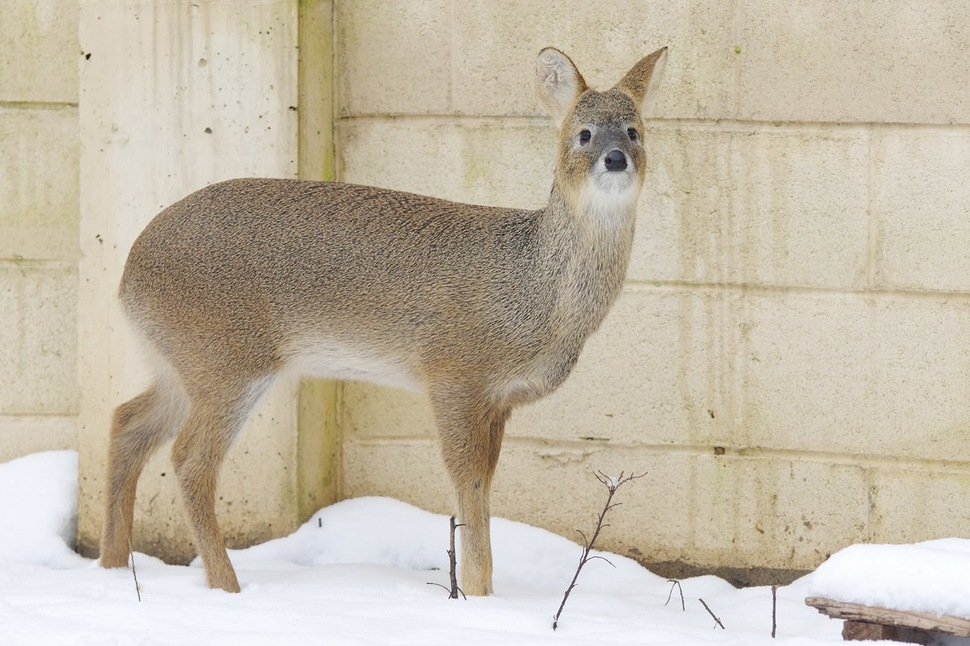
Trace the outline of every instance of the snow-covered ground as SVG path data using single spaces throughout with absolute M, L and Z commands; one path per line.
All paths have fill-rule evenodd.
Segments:
M 126 645 L 183 644 L 407 644 L 460 646 L 526 644 L 661 644 L 674 646 L 783 644 L 806 645 L 840 642 L 841 622 L 829 619 L 803 604 L 805 596 L 838 587 L 837 570 L 850 571 L 858 561 L 851 556 L 815 587 L 811 575 L 778 590 L 778 639 L 771 640 L 771 593 L 769 587 L 736 589 L 715 576 L 681 580 L 686 611 L 676 588 L 625 557 L 607 555 L 615 568 L 598 559 L 587 564 L 561 618 L 558 631 L 551 630 L 552 617 L 575 570 L 581 549 L 575 543 L 525 524 L 494 519 L 495 596 L 450 601 L 444 589 L 427 583 L 447 584 L 448 519 L 390 499 L 368 498 L 347 501 L 320 511 L 293 535 L 231 554 L 244 590 L 237 596 L 207 589 L 201 567 L 172 566 L 140 553 L 134 557 L 142 601 L 138 600 L 131 570 L 106 570 L 74 553 L 67 544 L 74 533 L 76 502 L 76 454 L 67 451 L 34 454 L 0 466 L 0 629 L 0 644 L 111 644 Z M 951 541 L 932 547 L 934 559 L 942 559 L 955 587 L 946 588 L 968 600 L 967 541 Z M 718 628 L 698 599 L 703 599 L 726 627 Z

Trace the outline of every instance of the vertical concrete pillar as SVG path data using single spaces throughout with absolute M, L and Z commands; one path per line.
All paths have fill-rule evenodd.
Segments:
M 309 174 L 322 175 L 328 156 L 301 155 L 299 124 L 308 123 L 328 132 L 330 123 L 313 117 L 313 107 L 301 105 L 300 77 L 310 79 L 328 56 L 326 39 L 301 69 L 299 17 L 307 15 L 307 39 L 323 29 L 329 37 L 330 3 L 291 0 L 234 2 L 145 0 L 122 3 L 110 0 L 81 0 L 80 14 L 81 70 L 80 75 L 81 203 L 79 287 L 80 477 L 78 544 L 89 555 L 97 550 L 102 515 L 104 469 L 112 408 L 146 388 L 149 376 L 116 302 L 115 292 L 130 244 L 156 212 L 192 191 L 218 180 L 241 176 L 298 177 L 303 156 L 317 165 Z M 334 387 L 321 383 L 301 385 L 282 383 L 267 395 L 236 442 L 222 470 L 217 511 L 229 543 L 242 545 L 290 532 L 308 512 L 335 494 L 330 462 L 319 463 L 321 453 L 334 456 L 325 440 L 302 438 L 297 425 L 324 427 L 333 416 Z M 186 560 L 194 554 L 166 447 L 149 462 L 140 482 L 136 508 L 134 548 L 174 560 Z
M 335 98 L 334 83 L 334 9 L 332 0 L 300 0 L 299 5 L 299 63 L 298 67 L 299 101 L 298 121 L 299 139 L 299 175 L 302 180 L 336 180 L 334 128 Z M 306 380 L 301 384 L 298 395 L 298 477 L 300 489 L 297 499 L 298 514 L 301 519 L 308 517 L 318 509 L 339 499 L 342 490 L 341 435 L 336 412 L 341 401 L 342 386 L 336 381 Z

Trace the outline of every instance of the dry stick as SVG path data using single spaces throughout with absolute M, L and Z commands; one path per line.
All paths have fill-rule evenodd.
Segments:
M 645 474 L 625 476 L 623 472 L 616 478 L 606 476 L 603 471 L 593 473 L 597 480 L 608 488 L 608 496 L 604 507 L 599 516 L 595 530 L 591 539 L 587 539 L 586 535 L 579 530 L 575 530 L 583 537 L 584 545 L 576 571 L 570 584 L 566 590 L 558 610 L 554 617 L 553 630 L 557 629 L 560 616 L 571 591 L 577 584 L 577 580 L 584 565 L 589 561 L 595 559 L 601 559 L 614 566 L 609 560 L 599 555 L 590 556 L 590 552 L 601 531 L 610 525 L 604 523 L 604 519 L 608 511 L 621 503 L 612 503 L 613 496 L 618 488 L 627 482 L 644 476 Z
M 450 529 L 450 548 L 447 552 L 449 559 L 450 589 L 441 584 L 434 582 L 428 582 L 429 585 L 435 585 L 449 591 L 449 599 L 457 599 L 459 594 L 466 600 L 468 599 L 462 590 L 458 587 L 457 578 L 457 570 L 456 551 L 455 544 L 456 540 L 455 536 L 457 527 L 463 526 L 463 524 L 457 524 L 455 516 L 451 516 L 449 521 Z
M 137 578 L 137 574 L 135 564 L 134 553 L 132 548 L 130 538 L 129 541 L 129 553 L 131 564 L 131 568 L 133 576 L 135 586 L 136 594 L 138 602 L 142 601 L 140 593 L 140 586 Z
M 455 542 L 456 528 L 461 525 L 457 524 L 455 516 L 451 516 L 449 521 L 450 529 L 450 548 L 448 552 L 449 556 L 450 587 L 450 599 L 457 599 L 459 593 L 467 600 L 464 594 L 458 586 L 457 579 L 456 549 Z
M 686 608 L 684 596 L 681 584 L 679 580 L 672 579 L 668 579 L 667 582 L 672 584 L 668 595 L 668 598 L 664 605 L 668 605 L 670 600 L 671 600 L 673 591 L 675 586 L 678 588 L 682 605 L 682 611 L 686 612 Z
M 772 621 L 771 636 L 773 639 L 776 638 L 777 619 L 777 593 L 778 585 L 771 585 L 772 603 Z
M 716 623 L 715 627 L 720 626 L 723 630 L 725 627 L 719 618 L 713 613 L 704 600 L 699 598 L 700 603 L 702 604 L 707 611 L 714 619 Z

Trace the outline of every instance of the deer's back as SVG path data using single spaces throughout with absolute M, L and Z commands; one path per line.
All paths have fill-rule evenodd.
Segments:
M 486 369 L 509 369 L 484 364 L 527 361 L 548 347 L 552 314 L 557 300 L 555 285 L 561 272 L 559 255 L 543 237 L 542 211 L 520 211 L 461 204 L 418 195 L 347 184 L 265 179 L 244 179 L 220 183 L 198 191 L 160 213 L 136 241 L 130 253 L 120 291 L 123 308 L 159 351 L 173 359 L 212 350 L 278 366 L 300 354 L 331 355 L 348 351 L 385 362 L 388 357 L 411 372 L 435 369 L 428 362 L 480 364 Z

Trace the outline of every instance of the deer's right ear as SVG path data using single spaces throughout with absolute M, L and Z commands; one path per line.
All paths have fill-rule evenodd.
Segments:
M 566 116 L 578 98 L 587 88 L 585 81 L 571 60 L 563 53 L 557 49 L 549 47 L 544 49 L 539 53 L 536 63 L 536 84 L 539 97 L 550 114 L 560 127 Z

